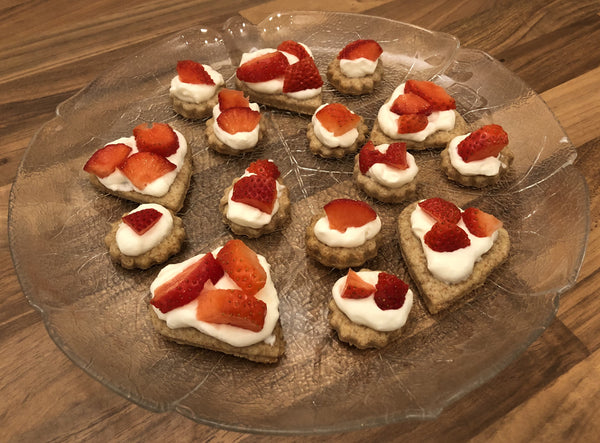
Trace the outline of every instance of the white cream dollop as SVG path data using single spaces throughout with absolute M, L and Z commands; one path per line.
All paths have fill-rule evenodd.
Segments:
M 327 216 L 321 218 L 315 223 L 314 230 L 315 237 L 321 242 L 331 247 L 342 247 L 351 248 L 360 246 L 377 235 L 381 229 L 381 220 L 378 216 L 373 220 L 360 227 L 348 227 L 345 232 L 341 232 L 335 229 L 330 228 L 329 221 Z
M 419 170 L 413 155 L 408 152 L 406 153 L 408 168 L 404 170 L 392 167 L 384 163 L 374 163 L 365 174 L 380 184 L 389 188 L 399 188 L 414 180 Z M 385 154 L 390 144 L 383 144 L 375 146 L 378 151 Z
M 476 160 L 466 163 L 458 153 L 458 144 L 470 135 L 470 133 L 464 135 L 458 136 L 452 139 L 448 145 L 448 152 L 450 161 L 452 165 L 461 175 L 470 176 L 476 175 L 493 176 L 497 175 L 502 167 L 506 169 L 507 165 L 501 162 L 498 157 L 494 157 L 490 156 L 480 160 Z
M 371 75 L 375 72 L 379 59 L 373 61 L 367 58 L 361 57 L 353 60 L 347 59 L 339 59 L 340 66 L 340 70 L 346 77 L 353 78 L 359 78 Z
M 222 129 L 218 124 L 217 119 L 221 112 L 219 105 L 218 104 L 213 107 L 213 130 L 216 137 L 224 144 L 235 150 L 245 150 L 254 147 L 258 143 L 260 130 L 260 123 L 258 123 L 252 131 L 243 131 L 232 134 Z M 260 112 L 260 106 L 256 103 L 250 103 L 250 108 L 254 111 Z
M 323 145 L 331 148 L 340 147 L 349 147 L 355 142 L 359 134 L 357 128 L 353 128 L 340 136 L 335 136 L 333 132 L 329 131 L 325 128 L 323 126 L 317 117 L 317 113 L 329 104 L 327 103 L 320 106 L 315 112 L 312 117 L 313 130 L 315 135 Z
M 152 227 L 142 235 L 138 235 L 130 226 L 121 221 L 116 233 L 116 242 L 119 249 L 123 254 L 130 256 L 138 256 L 150 250 L 156 246 L 166 238 L 172 230 L 173 222 L 173 218 L 170 211 L 162 206 L 157 204 L 142 204 L 130 212 L 130 214 L 146 209 L 154 209 L 163 214 Z
M 365 298 L 359 299 L 350 299 L 342 297 L 342 292 L 344 288 L 347 276 L 344 276 L 336 281 L 332 289 L 332 295 L 335 302 L 339 309 L 353 322 L 370 328 L 379 331 L 391 331 L 396 330 L 405 325 L 413 303 L 413 292 L 408 288 L 402 308 L 384 310 L 380 309 L 375 302 L 373 294 Z M 378 278 L 380 271 L 357 271 L 358 275 L 365 281 L 374 286 L 377 284 Z
M 197 103 L 205 102 L 214 96 L 220 86 L 224 84 L 224 80 L 221 74 L 210 66 L 203 64 L 202 66 L 209 75 L 215 84 L 214 85 L 198 84 L 186 83 L 180 80 L 178 75 L 171 79 L 170 93 L 179 99 L 186 102 Z

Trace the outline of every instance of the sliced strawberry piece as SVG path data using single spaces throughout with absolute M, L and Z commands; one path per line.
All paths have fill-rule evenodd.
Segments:
M 470 134 L 458 144 L 457 152 L 465 162 L 469 162 L 483 159 L 489 157 L 496 157 L 504 147 L 508 145 L 508 136 L 501 126 L 496 124 L 493 124 L 484 126 Z
M 288 66 L 285 72 L 283 87 L 283 92 L 286 93 L 295 92 L 310 89 L 315 89 L 319 88 L 324 84 L 316 65 L 312 57 L 305 57 L 297 62 Z
M 439 252 L 451 252 L 466 247 L 470 245 L 470 240 L 466 232 L 456 224 L 444 221 L 442 222 L 436 222 L 429 231 L 425 234 L 424 239 L 425 244 L 433 250 Z
M 231 200 L 249 205 L 254 207 L 265 213 L 270 214 L 273 210 L 274 205 L 277 198 L 276 180 L 270 176 L 256 175 L 244 176 L 234 184 Z
M 150 183 L 175 169 L 176 165 L 172 163 L 163 156 L 152 152 L 139 152 L 130 156 L 126 160 L 119 168 L 122 172 L 136 188 L 142 190 Z
M 396 142 L 390 144 L 384 156 L 382 162 L 394 168 L 403 170 L 408 168 L 407 151 L 405 143 L 401 142 Z
M 180 81 L 186 83 L 195 84 L 216 85 L 205 69 L 202 64 L 196 62 L 191 60 L 183 60 L 177 62 L 177 70 Z
M 224 274 L 224 270 L 211 253 L 208 253 L 166 282 L 162 284 L 155 289 L 151 304 L 164 313 L 168 312 L 178 307 L 183 306 L 194 300 L 201 292 L 206 282 L 210 280 L 215 285 Z
M 399 116 L 398 121 L 398 134 L 416 133 L 426 128 L 428 124 L 428 119 L 426 115 L 422 114 L 404 114 Z
M 217 118 L 217 124 L 225 131 L 231 134 L 235 134 L 239 132 L 252 132 L 260 122 L 260 112 L 247 108 L 235 107 L 237 108 L 230 108 L 222 112 Z
M 218 95 L 219 110 L 222 112 L 230 108 L 240 107 L 245 108 L 249 108 L 249 99 L 245 97 L 243 92 L 237 90 L 223 88 Z
M 265 286 L 267 278 L 266 273 L 259 261 L 257 254 L 240 240 L 235 239 L 227 242 L 218 253 L 216 258 L 226 273 L 240 288 L 246 294 L 253 296 Z
M 174 131 L 167 123 L 154 123 L 149 124 L 145 123 L 136 126 L 133 130 L 133 134 L 135 138 L 137 148 L 141 152 L 152 152 L 167 157 L 174 154 L 179 149 L 179 143 L 177 135 Z
M 403 94 L 400 94 L 395 100 L 390 108 L 391 111 L 399 115 L 406 114 L 417 114 L 430 115 L 432 111 L 432 106 L 428 101 L 417 95 L 412 93 L 407 93 Z
M 376 219 L 377 214 L 366 202 L 343 198 L 334 200 L 325 205 L 324 207 L 329 223 L 330 228 L 344 233 L 349 227 L 359 227 Z
M 267 81 L 284 76 L 286 69 L 289 65 L 289 63 L 285 55 L 278 51 L 274 51 L 256 57 L 241 65 L 236 72 L 237 78 L 242 81 L 254 83 Z
M 310 55 L 305 48 L 299 43 L 292 40 L 287 40 L 277 45 L 277 50 L 281 51 L 286 52 L 295 56 L 300 60 L 306 57 L 310 57 Z
M 378 276 L 378 281 L 375 287 L 376 289 L 374 297 L 374 300 L 378 307 L 382 310 L 400 309 L 404 304 L 406 294 L 409 288 L 407 284 L 397 276 L 383 272 L 380 272 Z
M 455 204 L 441 198 L 436 197 L 427 199 L 420 202 L 418 204 L 421 209 L 438 222 L 448 222 L 456 224 L 461 220 L 461 211 Z
M 412 80 L 407 80 L 405 84 L 404 93 L 412 93 L 421 97 L 430 103 L 433 111 L 440 111 L 456 109 L 456 104 L 454 98 L 447 93 L 444 88 L 430 81 Z
M 369 296 L 375 292 L 375 287 L 361 278 L 358 273 L 357 273 L 351 269 L 349 269 L 341 296 L 344 298 L 355 299 L 360 299 L 365 298 Z
M 359 153 L 359 167 L 362 174 L 366 174 L 373 164 L 383 162 L 384 154 L 377 150 L 373 142 L 370 139 L 361 149 Z
M 276 164 L 272 161 L 265 159 L 260 159 L 251 163 L 246 170 L 247 172 L 270 177 L 276 179 L 280 177 L 280 172 Z
M 122 217 L 122 221 L 129 226 L 140 236 L 147 232 L 151 228 L 157 223 L 162 216 L 162 213 L 153 208 L 147 208 L 142 210 L 134 212 Z
M 462 214 L 462 218 L 466 226 L 470 233 L 478 237 L 487 237 L 493 234 L 497 230 L 503 226 L 503 223 L 493 215 L 485 212 L 477 208 L 470 207 L 465 209 Z
M 127 158 L 132 150 L 132 148 L 125 144 L 121 143 L 109 144 L 98 150 L 90 157 L 82 169 L 87 172 L 95 175 L 100 178 L 104 178 L 113 173 Z
M 198 298 L 196 314 L 196 318 L 201 321 L 216 324 L 225 324 L 249 330 L 257 333 L 263 329 L 265 317 L 267 312 L 267 306 L 265 302 L 254 297 L 246 294 L 242 291 L 237 289 L 210 289 L 202 292 Z
M 357 127 L 360 122 L 360 116 L 352 112 L 345 106 L 339 103 L 333 103 L 325 106 L 316 113 L 316 117 L 326 130 L 333 133 L 335 136 L 339 136 Z
M 337 57 L 339 59 L 345 59 L 352 60 L 360 58 L 365 58 L 374 61 L 382 54 L 383 50 L 379 44 L 375 40 L 361 39 L 347 44 L 339 53 Z

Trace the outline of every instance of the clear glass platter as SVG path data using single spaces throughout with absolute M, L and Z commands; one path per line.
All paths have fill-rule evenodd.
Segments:
M 22 288 L 30 303 L 40 311 L 49 334 L 61 350 L 88 374 L 132 402 L 154 411 L 174 411 L 199 422 L 233 430 L 288 434 L 347 430 L 405 420 L 434 418 L 448 405 L 492 378 L 540 336 L 555 316 L 561 293 L 574 285 L 585 251 L 589 221 L 589 200 L 584 177 L 572 166 L 577 153 L 545 103 L 515 75 L 482 51 L 462 49 L 454 37 L 386 19 L 351 14 L 302 12 L 274 14 L 255 26 L 239 18 L 230 19 L 221 29 L 194 27 L 155 45 L 116 65 L 58 108 L 56 117 L 38 130 L 24 157 L 11 192 L 9 222 L 10 247 Z M 359 38 L 376 39 L 384 49 L 385 81 L 373 95 L 354 98 L 340 95 L 325 82 L 324 102 L 342 102 L 364 117 L 369 125 L 393 89 L 406 78 L 434 79 L 456 97 L 459 110 L 471 124 L 499 123 L 508 131 L 516 160 L 511 174 L 498 185 L 484 190 L 465 189 L 448 181 L 439 168 L 439 151 L 418 152 L 420 198 L 440 196 L 463 206 L 473 204 L 502 218 L 512 238 L 511 258 L 493 273 L 474 301 L 456 310 L 431 317 L 418 297 L 402 338 L 381 350 L 357 350 L 339 342 L 326 317 L 331 286 L 344 272 L 326 268 L 304 256 L 304 230 L 312 215 L 331 199 L 344 196 L 368 200 L 382 218 L 387 239 L 377 258 L 367 263 L 368 267 L 394 273 L 411 283 L 396 240 L 395 219 L 406 204 L 384 204 L 373 201 L 357 190 L 351 181 L 352 159 L 326 160 L 311 155 L 306 137 L 307 117 L 265 108 L 263 112 L 269 124 L 266 140 L 258 150 L 239 159 L 220 155 L 207 148 L 203 122 L 190 122 L 175 115 L 169 104 L 168 88 L 178 59 L 192 59 L 211 64 L 223 74 L 231 88 L 241 53 L 255 47 L 272 47 L 289 38 L 309 45 L 324 78 L 326 66 L 346 43 Z M 136 124 L 148 121 L 166 121 L 185 134 L 194 152 L 194 174 L 182 215 L 187 232 L 185 247 L 169 262 L 178 262 L 221 245 L 233 236 L 220 220 L 218 201 L 224 189 L 256 158 L 272 158 L 280 167 L 292 201 L 292 221 L 281 231 L 246 243 L 269 260 L 280 299 L 281 320 L 287 345 L 285 357 L 276 365 L 260 365 L 226 355 L 167 342 L 152 329 L 147 312 L 150 284 L 161 268 L 131 272 L 112 263 L 103 242 L 110 224 L 136 205 L 93 190 L 81 166 L 99 146 L 129 133 Z

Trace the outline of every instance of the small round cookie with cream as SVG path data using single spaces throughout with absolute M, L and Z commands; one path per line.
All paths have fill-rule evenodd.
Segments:
M 360 39 L 349 43 L 340 51 L 335 59 L 330 62 L 327 69 L 327 78 L 329 82 L 335 89 L 344 94 L 353 95 L 360 95 L 372 93 L 373 91 L 382 80 L 384 71 L 381 57 L 383 50 L 379 44 L 375 40 L 365 39 Z
M 211 112 L 217 101 L 217 95 L 224 84 L 224 80 L 221 74 L 210 66 L 196 62 L 192 60 L 180 60 L 176 65 L 177 75 L 172 78 L 169 91 L 170 98 L 175 111 L 184 117 L 191 119 L 203 119 L 210 116 Z
M 307 129 L 307 137 L 309 141 L 309 147 L 312 153 L 324 158 L 341 158 L 348 154 L 356 152 L 360 146 L 364 143 L 366 134 L 368 130 L 363 118 L 350 110 L 344 105 L 340 103 L 332 103 L 320 106 L 312 117 Z

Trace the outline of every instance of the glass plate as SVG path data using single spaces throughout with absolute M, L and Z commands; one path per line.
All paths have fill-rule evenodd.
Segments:
M 255 27 L 239 18 L 228 20 L 221 29 L 192 28 L 145 50 L 109 70 L 57 109 L 57 116 L 38 131 L 24 157 L 11 192 L 9 227 L 10 244 L 17 273 L 27 299 L 40 311 L 51 338 L 79 367 L 116 392 L 151 411 L 175 411 L 199 422 L 234 430 L 276 433 L 304 433 L 346 430 L 410 419 L 434 418 L 448 405 L 494 376 L 533 342 L 554 318 L 561 293 L 573 286 L 584 254 L 589 222 L 588 190 L 582 176 L 572 165 L 577 153 L 544 102 L 514 74 L 484 52 L 462 49 L 454 37 L 386 19 L 351 14 L 302 12 L 274 14 Z M 494 272 L 473 302 L 455 311 L 431 317 L 418 297 L 402 338 L 382 350 L 358 350 L 340 343 L 326 320 L 331 284 L 344 273 L 326 268 L 305 257 L 303 234 L 311 215 L 330 199 L 345 196 L 366 199 L 351 182 L 352 159 L 324 160 L 309 154 L 305 132 L 310 118 L 274 110 L 263 110 L 269 125 L 266 141 L 256 152 L 235 159 L 207 150 L 203 123 L 187 121 L 175 115 L 169 104 L 168 89 L 177 59 L 192 59 L 211 64 L 223 73 L 229 87 L 242 51 L 294 39 L 311 47 L 321 73 L 345 43 L 358 38 L 378 39 L 384 50 L 385 82 L 373 95 L 355 98 L 340 95 L 325 83 L 324 102 L 344 102 L 372 123 L 379 107 L 404 78 L 435 79 L 457 99 L 458 109 L 471 124 L 500 123 L 508 132 L 516 158 L 511 175 L 495 187 L 480 191 L 463 188 L 447 181 L 440 171 L 438 151 L 417 153 L 420 172 L 419 198 L 442 196 L 462 206 L 472 204 L 492 212 L 504 221 L 513 242 L 509 261 Z M 111 223 L 136 205 L 93 190 L 81 166 L 99 146 L 129 133 L 136 124 L 148 121 L 167 121 L 184 133 L 193 149 L 195 170 L 186 203 L 181 213 L 188 233 L 184 249 L 169 262 L 177 262 L 220 245 L 233 236 L 220 220 L 218 201 L 225 187 L 255 158 L 271 157 L 279 166 L 292 199 L 292 220 L 282 231 L 246 243 L 268 258 L 281 301 L 281 320 L 287 344 L 285 357 L 276 365 L 262 365 L 214 352 L 178 345 L 164 340 L 152 329 L 147 312 L 149 285 L 161 267 L 132 272 L 113 264 L 102 241 Z M 377 258 L 368 263 L 369 268 L 388 271 L 410 280 L 401 257 L 395 231 L 395 219 L 405 205 L 383 204 L 369 200 L 382 218 L 387 239 Z

